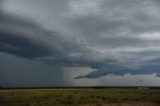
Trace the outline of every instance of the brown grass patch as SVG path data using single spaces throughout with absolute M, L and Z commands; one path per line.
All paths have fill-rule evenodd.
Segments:
M 81 106 L 160 106 L 160 103 L 149 103 L 145 102 L 143 103 L 116 103 L 102 104 L 94 104 L 80 105 Z

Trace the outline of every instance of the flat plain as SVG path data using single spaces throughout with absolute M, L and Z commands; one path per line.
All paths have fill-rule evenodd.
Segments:
M 57 88 L 52 89 L 5 89 L 0 90 L 0 106 L 160 106 L 160 89 L 139 89 L 131 88 L 127 89 L 119 88 L 107 88 L 103 89 L 87 88 L 78 88 L 74 89 L 70 88 L 71 89 L 59 88 Z

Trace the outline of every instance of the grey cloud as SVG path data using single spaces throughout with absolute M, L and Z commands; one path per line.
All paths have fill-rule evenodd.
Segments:
M 124 74 L 129 72 L 132 71 L 128 69 L 128 71 L 126 67 L 126 69 L 122 67 L 120 67 L 113 65 L 108 66 L 110 65 L 105 65 L 107 66 L 102 66 L 98 68 L 97 69 L 97 70 L 87 74 L 88 75 L 75 77 L 75 79 L 84 78 L 97 78 L 103 76 L 110 75 L 108 74 L 120 75 L 124 75 Z
M 84 38 L 88 45 L 94 48 L 99 49 L 105 50 L 107 51 L 105 55 L 106 55 L 110 54 L 110 50 L 121 49 L 122 53 L 124 49 L 131 47 L 134 49 L 141 48 L 146 48 L 150 46 L 160 45 L 159 44 L 159 39 L 147 39 L 144 37 L 140 38 L 141 35 L 147 33 L 151 34 L 155 32 L 159 32 L 159 20 L 158 16 L 153 16 L 154 12 L 155 11 L 151 9 L 154 8 L 155 3 L 153 0 L 153 3 L 147 0 L 143 1 L 129 1 L 124 0 L 120 1 L 106 1 L 106 2 L 102 4 L 106 4 L 107 6 L 98 7 L 102 10 L 102 14 L 98 15 L 88 14 L 85 16 L 81 15 L 76 17 L 73 16 L 70 20 L 69 23 L 72 29 L 73 33 L 80 33 L 80 35 Z M 114 53 L 118 55 L 119 52 L 116 53 L 116 50 Z M 152 16 L 150 13 L 152 13 L 153 12 Z M 148 8 L 149 6 L 149 10 L 147 10 Z M 150 12 L 145 12 L 148 11 Z M 75 30 L 76 32 L 73 31 Z
M 26 57 L 31 58 L 38 57 L 42 56 L 51 55 L 51 52 L 47 46 L 48 45 L 42 44 L 40 40 L 39 40 L 42 35 L 47 37 L 49 33 L 47 30 L 43 29 L 39 24 L 29 19 L 21 17 L 22 16 L 17 16 L 13 14 L 5 12 L 6 11 L 1 11 L 0 14 L 0 51 L 14 54 L 21 57 Z M 34 39 L 32 38 L 36 38 L 35 42 Z M 41 35 L 39 36 L 36 35 Z
M 75 60 L 79 61 L 75 59 L 77 58 L 69 55 L 72 54 L 70 55 L 77 53 L 84 54 L 91 51 L 89 49 L 88 51 L 86 47 L 81 47 L 81 44 L 79 44 L 75 42 L 71 42 L 66 38 L 53 31 L 49 31 L 42 26 L 42 25 L 38 23 L 34 20 L 18 15 L 13 14 L 2 10 L 0 13 L 1 14 L 0 19 L 0 51 L 3 52 L 10 53 L 20 57 L 31 58 L 33 58 L 41 60 L 47 62 L 51 61 L 52 64 L 68 65 L 72 65 Z M 48 59 L 49 56 L 52 59 Z M 80 53 L 83 52 L 85 53 Z
M 67 50 L 72 51 L 77 48 L 76 45 L 73 45 L 66 40 L 57 33 L 53 31 L 49 31 L 42 26 L 42 25 L 38 23 L 34 20 L 18 15 L 13 14 L 5 11 L 1 11 L 0 14 L 0 51 L 13 54 L 20 57 L 31 58 L 39 58 L 47 56 L 60 57 L 65 54 L 67 55 Z
M 8 33 L 3 33 L 5 32 L 1 33 L 1 35 L 3 34 L 4 36 L 1 36 L 0 39 L 0 51 L 10 53 L 20 57 L 33 58 L 49 55 L 51 55 L 51 53 L 49 49 L 47 47 L 43 45 L 34 43 L 31 41 L 22 37 L 23 38 L 19 37 L 15 37 L 15 36 L 13 37 L 6 34 Z
M 90 67 L 97 70 L 83 76 L 79 76 L 75 78 L 97 78 L 108 74 L 123 75 L 126 73 L 137 74 L 148 74 L 159 73 L 158 69 L 160 68 L 157 66 L 151 70 L 152 65 L 149 65 L 146 60 L 147 56 L 151 56 L 155 55 L 159 57 L 159 51 L 154 52 L 155 50 L 155 45 L 160 45 L 159 40 L 153 37 L 154 39 L 144 37 L 143 34 L 159 33 L 160 23 L 159 24 L 160 17 L 158 14 L 159 8 L 154 6 L 156 5 L 155 0 L 150 1 L 148 0 L 141 1 L 137 0 L 105 0 L 101 0 L 97 3 L 100 3 L 97 8 L 100 10 L 100 13 L 88 12 L 86 15 L 79 13 L 83 11 L 76 11 L 75 15 L 71 12 L 75 11 L 74 9 L 68 10 L 69 6 L 68 3 L 64 10 L 63 6 L 59 7 L 50 7 L 52 11 L 52 9 L 64 11 L 58 14 L 58 12 L 55 14 L 57 18 L 53 21 L 58 21 L 63 27 L 58 30 L 62 32 L 53 31 L 55 30 L 53 29 L 50 31 L 43 26 L 30 18 L 22 17 L 24 16 L 17 15 L 1 10 L 0 14 L 0 51 L 13 54 L 20 57 L 31 58 L 55 65 L 59 67 L 68 66 L 72 67 L 75 66 L 82 66 Z M 63 30 L 64 28 L 69 31 L 68 36 Z M 83 13 L 87 11 L 88 7 L 79 9 L 84 9 Z M 148 51 L 143 50 L 144 48 L 146 49 L 149 47 Z M 36 9 L 39 13 L 43 12 Z M 136 66 L 136 68 L 130 67 L 131 66 Z M 65 12 L 65 16 L 61 14 Z M 51 16 L 50 12 L 47 16 Z M 51 0 L 47 3 L 51 3 Z M 67 1 L 67 2 L 71 2 L 71 0 Z
M 127 61 L 117 66 L 117 64 L 113 63 L 115 65 L 111 66 L 117 68 L 107 68 L 108 66 L 107 61 L 100 67 L 107 66 L 106 68 L 102 68 L 96 67 L 97 71 L 92 72 L 84 76 L 80 76 L 75 78 L 95 78 L 106 75 L 111 74 L 120 75 L 124 75 L 125 73 L 138 74 L 146 74 L 159 73 L 159 67 L 152 67 L 154 66 L 148 64 L 144 65 L 146 63 L 145 59 L 149 57 L 155 56 L 159 57 L 159 50 L 155 50 L 158 49 L 156 45 L 159 45 L 159 39 L 154 38 L 154 35 L 153 38 L 155 39 L 149 38 L 141 37 L 142 34 L 149 34 L 148 36 L 153 36 L 150 34 L 154 33 L 159 33 L 160 24 L 159 21 L 160 19 L 158 13 L 160 8 L 156 6 L 156 2 L 155 0 L 149 1 L 148 0 L 142 1 L 138 1 L 124 0 L 118 1 L 114 0 L 112 1 L 108 0 L 103 2 L 103 6 L 99 7 L 102 11 L 104 14 L 97 16 L 97 14 L 88 14 L 85 16 L 78 17 L 74 17 L 73 25 L 77 27 L 74 27 L 80 29 L 89 44 L 98 49 L 106 50 L 106 57 L 109 53 L 113 53 L 121 59 L 116 61 L 120 61 L 122 60 Z M 138 68 L 138 69 L 131 67 L 123 67 L 129 61 L 129 65 L 134 66 L 135 63 Z M 126 50 L 129 52 L 124 53 L 125 51 Z M 146 48 L 149 51 L 145 51 Z M 115 49 L 119 49 L 118 51 Z M 113 50 L 114 52 L 111 51 Z M 143 61 L 138 61 L 141 60 Z
M 75 77 L 75 79 L 86 78 L 90 79 L 95 78 L 97 78 L 108 75 L 120 76 L 124 76 L 125 74 L 138 75 L 147 75 L 156 74 L 156 77 L 159 77 L 160 74 L 159 67 L 160 69 L 159 64 L 159 59 L 158 62 L 153 60 L 152 62 L 154 63 L 149 62 L 144 64 L 137 68 L 131 68 L 119 66 L 114 65 L 103 67 L 103 66 L 99 68 L 95 68 L 98 70 L 89 73 L 83 76 L 79 76 Z

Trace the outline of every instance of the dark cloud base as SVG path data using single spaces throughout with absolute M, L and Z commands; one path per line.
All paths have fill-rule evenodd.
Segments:
M 65 19 L 71 23 L 68 26 L 72 29 L 72 33 L 76 34 L 80 32 L 81 37 L 84 38 L 85 43 L 79 42 L 71 38 L 67 38 L 59 33 L 55 31 L 51 31 L 47 29 L 42 25 L 34 20 L 18 15 L 0 9 L 0 51 L 20 57 L 38 60 L 46 63 L 51 64 L 57 67 L 62 67 L 67 66 L 72 67 L 81 66 L 90 67 L 97 70 L 83 76 L 74 77 L 75 79 L 84 78 L 96 78 L 110 74 L 117 75 L 124 75 L 125 73 L 136 74 L 154 74 L 160 75 L 160 67 L 158 57 L 160 58 L 158 49 L 156 53 L 157 58 L 153 58 L 154 56 L 153 52 L 155 51 L 155 42 L 159 44 L 159 39 L 148 39 L 145 37 L 139 37 L 139 36 L 147 33 L 158 32 L 160 27 L 160 23 L 157 24 L 160 16 L 152 17 L 144 11 L 148 7 L 155 9 L 155 4 L 148 1 L 141 2 L 136 0 L 134 2 L 130 0 L 120 0 L 121 2 L 113 0 L 114 1 L 107 1 L 103 3 L 107 6 L 102 5 L 98 8 L 101 8 L 103 14 L 100 14 L 104 17 L 97 16 L 96 14 L 90 14 L 90 12 L 86 15 L 82 14 L 69 18 Z M 108 16 L 105 16 L 106 11 L 113 13 L 115 13 Z M 137 69 L 129 66 L 134 66 L 138 62 Z M 117 58 L 109 54 L 116 54 Z M 150 46 L 154 48 L 149 49 L 145 49 Z M 149 9 L 152 13 L 155 10 Z M 117 6 L 112 10 L 115 4 Z M 1 0 L 0 5 L 3 5 Z M 105 53 L 102 52 L 105 48 Z M 147 60 L 149 56 L 151 59 Z M 156 9 L 160 10 L 157 6 Z M 126 60 L 129 61 L 131 62 L 126 62 Z M 117 13 L 120 9 L 121 11 Z M 141 7 L 144 6 L 144 8 Z

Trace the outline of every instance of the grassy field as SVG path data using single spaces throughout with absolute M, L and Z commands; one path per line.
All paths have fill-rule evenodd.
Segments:
M 116 88 L 112 89 L 102 89 L 82 88 L 80 89 L 20 89 L 0 90 L 0 106 L 91 106 L 89 105 L 96 106 L 160 106 L 160 89 L 120 89 Z

